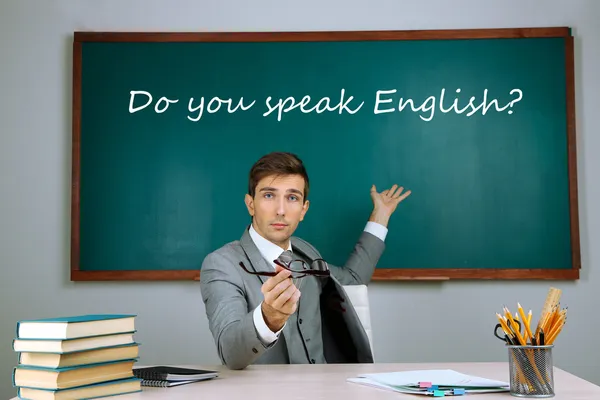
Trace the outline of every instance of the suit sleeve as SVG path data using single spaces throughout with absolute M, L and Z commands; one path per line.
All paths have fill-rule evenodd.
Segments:
M 343 267 L 328 264 L 332 274 L 342 285 L 352 285 L 369 284 L 376 266 L 385 248 L 385 243 L 381 238 L 367 230 L 363 230 L 352 252 Z M 317 250 L 309 244 L 316 253 L 319 254 Z
M 200 285 L 203 301 L 205 305 L 210 330 L 216 343 L 217 351 L 221 360 L 228 368 L 237 370 L 246 368 L 265 352 L 273 343 L 266 345 L 262 343 L 254 325 L 253 314 L 254 310 L 249 311 L 243 288 L 243 283 L 238 273 L 232 270 L 232 262 L 217 253 L 211 253 L 205 259 L 202 265 L 200 276 Z

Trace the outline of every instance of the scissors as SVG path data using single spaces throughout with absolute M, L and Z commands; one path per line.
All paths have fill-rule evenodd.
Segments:
M 495 325 L 494 332 L 494 336 L 510 345 L 518 345 L 518 343 L 515 343 L 504 331 L 501 324 L 499 323 Z M 514 320 L 518 327 L 519 332 L 521 332 L 521 324 L 520 320 Z M 502 336 L 501 337 L 498 333 L 498 329 L 500 329 L 500 331 Z M 512 331 L 514 336 L 514 333 L 511 328 L 511 330 Z

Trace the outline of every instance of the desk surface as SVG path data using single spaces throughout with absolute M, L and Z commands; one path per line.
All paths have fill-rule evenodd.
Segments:
M 361 399 L 425 399 L 433 397 L 404 394 L 347 382 L 346 379 L 362 373 L 387 372 L 422 369 L 451 369 L 464 373 L 497 380 L 508 381 L 508 363 L 418 363 L 388 364 L 275 365 L 261 365 L 251 366 L 244 370 L 232 371 L 222 366 L 196 366 L 201 368 L 220 370 L 220 377 L 212 380 L 168 388 L 159 388 L 143 387 L 143 392 L 112 397 L 119 400 L 141 400 L 175 398 L 180 400 L 205 398 L 212 399 L 249 399 L 272 400 L 313 399 L 344 400 Z M 600 387 L 557 368 L 555 368 L 555 400 L 583 400 L 600 399 Z M 466 399 L 514 399 L 508 392 L 468 395 Z

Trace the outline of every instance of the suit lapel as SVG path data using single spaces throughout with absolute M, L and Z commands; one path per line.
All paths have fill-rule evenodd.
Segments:
M 357 342 L 358 362 L 373 362 L 371 350 L 367 335 L 356 311 L 342 285 L 332 273 L 327 280 L 318 280 L 322 286 L 322 289 L 327 288 L 327 290 L 322 290 L 320 294 L 321 300 L 321 305 L 324 306 L 331 304 L 326 298 L 331 296 L 331 302 L 338 302 L 338 297 L 343 302 L 339 304 L 346 310 L 342 314 L 342 321 L 346 324 L 331 324 L 332 332 L 339 332 L 340 329 L 345 329 L 356 344 Z M 292 246 L 296 254 L 305 257 L 314 259 L 320 256 L 313 249 L 304 243 L 295 239 L 292 236 Z M 328 280 L 332 282 L 332 285 L 327 285 Z M 300 302 L 303 301 L 301 296 Z M 321 310 L 322 314 L 325 311 Z
M 249 233 L 249 225 L 244 232 L 240 240 L 241 246 L 247 257 L 249 261 L 250 265 L 245 265 L 249 270 L 257 272 L 269 272 L 273 270 L 270 266 L 262 256 L 260 252 L 252 240 Z M 263 283 L 269 278 L 265 276 L 257 275 L 255 276 Z

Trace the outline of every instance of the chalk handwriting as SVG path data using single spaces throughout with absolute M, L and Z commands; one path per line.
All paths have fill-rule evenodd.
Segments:
M 355 114 L 362 108 L 364 101 L 360 103 L 357 108 L 352 109 L 348 105 L 354 100 L 354 96 L 345 99 L 345 89 L 341 89 L 340 98 L 339 102 L 333 106 L 331 104 L 337 102 L 329 97 L 324 97 L 319 100 L 316 105 L 306 108 L 311 101 L 311 97 L 309 95 L 305 95 L 299 103 L 294 97 L 281 98 L 273 105 L 271 104 L 272 98 L 270 95 L 266 100 L 266 105 L 268 109 L 263 115 L 265 117 L 277 110 L 277 120 L 281 121 L 283 112 L 284 114 L 299 107 L 301 112 L 307 114 L 315 111 L 319 114 L 326 111 L 333 112 L 337 110 L 339 114 L 346 112 L 350 114 Z
M 152 103 L 152 96 L 149 92 L 145 91 L 135 91 L 130 91 L 130 95 L 129 112 L 132 113 L 139 111 L 145 108 Z M 171 100 L 165 97 L 161 97 L 155 104 L 155 113 L 161 113 L 165 112 L 168 108 L 170 104 L 177 103 L 178 99 Z M 135 98 L 137 94 L 142 94 L 147 96 L 148 100 L 146 104 L 135 108 L 133 106 Z M 164 101 L 164 105 L 162 108 L 161 105 Z
M 388 90 L 377 90 L 374 108 L 374 114 L 401 112 L 409 105 L 412 112 L 421 112 L 420 118 L 425 121 L 431 121 L 435 115 L 436 105 L 437 101 L 435 96 L 429 96 L 419 105 L 415 107 L 415 101 L 411 98 L 404 99 L 402 97 L 395 103 L 392 95 L 396 93 L 396 89 Z M 459 110 L 458 101 L 456 97 L 449 108 L 444 107 L 446 92 L 445 87 L 441 91 L 439 99 L 439 108 L 442 113 L 454 112 L 458 114 L 461 114 L 470 109 L 466 116 L 469 117 L 481 110 L 482 115 L 486 114 L 493 105 L 498 113 L 510 108 L 522 99 L 524 93 L 519 89 L 512 89 L 509 94 L 517 93 L 518 97 L 512 100 L 504 106 L 500 106 L 497 99 L 493 99 L 488 102 L 488 89 L 484 89 L 483 99 L 480 104 L 476 104 L 477 101 L 475 96 L 471 97 L 468 104 Z M 514 110 L 508 110 L 507 113 L 512 114 Z M 460 93 L 460 87 L 455 93 Z M 396 108 L 394 104 L 398 104 Z
M 512 98 L 510 101 L 501 103 L 498 99 L 491 97 L 488 89 L 484 89 L 482 99 L 472 95 L 469 100 L 460 100 L 458 96 L 461 92 L 461 88 L 455 89 L 456 96 L 449 95 L 443 87 L 439 93 L 439 97 L 433 94 L 415 99 L 399 94 L 397 89 L 382 89 L 376 90 L 374 98 L 373 114 L 377 115 L 404 112 L 418 113 L 419 118 L 427 122 L 432 121 L 439 111 L 443 114 L 451 113 L 462 114 L 469 117 L 479 112 L 485 116 L 491 109 L 513 115 L 515 105 L 523 99 L 523 90 L 516 88 L 509 92 Z M 265 108 L 262 113 L 262 117 L 271 117 L 281 122 L 285 115 L 295 110 L 305 114 L 313 113 L 320 114 L 327 112 L 332 113 L 353 115 L 359 112 L 365 103 L 356 99 L 342 88 L 338 97 L 313 97 L 307 94 L 300 97 L 291 96 L 276 98 L 267 95 L 264 104 Z M 248 111 L 257 104 L 257 100 L 246 100 L 243 96 L 238 99 L 227 97 L 202 97 L 197 98 L 191 97 L 188 102 L 188 120 L 195 122 L 200 121 L 204 115 L 225 112 L 230 114 Z M 144 110 L 153 103 L 153 97 L 150 92 L 142 90 L 130 90 L 129 110 L 131 114 Z M 154 105 L 154 112 L 161 114 L 166 112 L 170 106 L 178 103 L 180 99 L 171 99 L 162 95 Z
M 230 98 L 226 99 L 222 99 L 218 97 L 213 97 L 208 103 L 206 109 L 207 113 L 214 113 L 218 112 L 222 104 L 227 104 L 227 110 L 230 114 L 236 112 L 240 108 L 244 111 L 246 111 L 254 105 L 256 101 L 252 101 L 249 105 L 244 105 L 244 99 L 245 98 L 241 97 L 237 105 L 232 109 L 233 100 Z M 188 116 L 187 118 L 192 121 L 198 121 L 202 116 L 204 109 L 205 98 L 201 96 L 198 107 L 192 107 L 194 99 L 193 97 L 189 99 L 188 109 L 190 112 L 194 112 L 198 111 L 197 117 L 195 118 Z

